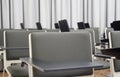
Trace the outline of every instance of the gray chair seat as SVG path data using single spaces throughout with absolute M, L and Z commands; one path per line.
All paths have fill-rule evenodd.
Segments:
M 24 65 L 22 68 L 21 64 L 14 64 L 16 65 L 12 65 L 7 68 L 10 73 L 11 73 L 12 77 L 28 77 L 28 69 L 27 65 Z
M 94 59 L 94 63 L 95 62 L 99 63 L 103 65 L 103 67 L 99 67 L 95 68 L 97 70 L 106 69 L 110 68 L 110 63 L 106 61 Z

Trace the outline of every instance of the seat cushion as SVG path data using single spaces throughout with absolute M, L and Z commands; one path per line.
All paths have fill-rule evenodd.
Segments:
M 28 77 L 28 69 L 27 65 L 23 66 L 20 65 L 22 64 L 14 64 L 16 65 L 12 65 L 7 68 L 10 73 L 12 77 Z
M 93 74 L 93 70 L 92 72 L 93 69 L 89 68 L 91 69 L 82 69 L 68 70 L 63 70 L 57 71 L 45 72 L 41 72 L 38 70 L 34 68 L 33 70 L 34 70 L 33 74 L 34 76 L 32 77 L 69 77 L 78 76 L 91 75 Z
M 106 61 L 97 59 L 94 59 L 94 61 L 98 63 L 103 65 L 103 67 L 99 67 L 95 68 L 97 70 L 106 69 L 110 68 L 110 63 Z

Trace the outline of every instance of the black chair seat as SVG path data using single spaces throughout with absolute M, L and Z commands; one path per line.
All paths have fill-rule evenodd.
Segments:
M 14 64 L 16 65 L 12 65 L 7 68 L 10 73 L 12 76 L 13 77 L 29 77 L 28 74 L 28 69 L 27 65 L 24 65 L 22 68 L 21 64 Z

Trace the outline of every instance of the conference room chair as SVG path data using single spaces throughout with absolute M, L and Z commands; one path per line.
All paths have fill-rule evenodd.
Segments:
M 62 32 L 70 32 L 69 26 L 67 20 L 64 19 L 64 20 L 59 21 L 59 25 L 61 33 Z
M 20 23 L 21 29 L 25 29 L 24 23 Z
M 55 29 L 59 29 L 59 24 L 57 23 L 54 24 L 55 28 Z
M 38 30 L 42 30 L 42 27 L 40 22 L 37 22 L 36 25 Z
M 83 23 L 85 24 L 85 28 L 90 28 L 90 27 L 89 23 Z
M 85 29 L 85 25 L 84 22 L 78 22 L 77 25 L 78 25 L 78 29 Z
M 87 32 L 81 32 L 83 33 L 77 32 L 70 32 L 58 33 L 48 32 L 46 33 L 31 33 L 29 37 L 29 46 L 30 50 L 29 52 L 30 58 L 21 58 L 22 61 L 30 65 L 33 68 L 29 69 L 31 70 L 30 73 L 29 71 L 30 77 L 71 77 L 75 76 L 86 77 L 94 77 L 93 70 L 93 68 L 97 67 L 101 67 L 103 65 L 94 63 L 92 61 L 91 41 L 90 34 Z M 90 66 L 89 64 L 90 62 Z
M 110 55 L 111 57 L 110 62 L 110 66 L 111 76 L 114 77 L 120 77 L 120 59 L 119 55 L 120 55 L 119 53 L 120 49 L 120 40 L 119 42 L 120 36 L 120 31 L 113 31 L 109 33 L 109 40 L 110 46 L 109 44 L 110 48 L 106 49 L 104 49 L 103 48 L 102 53 L 106 55 Z
M 28 77 L 28 75 L 27 66 L 23 67 L 21 65 L 21 61 L 18 59 L 21 57 L 28 57 L 29 55 L 28 40 L 28 34 L 30 33 L 25 30 L 7 30 L 5 31 L 4 32 L 4 49 L 5 47 L 4 52 L 4 72 L 6 71 L 8 73 L 9 77 Z
M 6 70 L 9 76 L 10 77 L 28 77 L 28 70 L 26 65 L 24 66 L 21 65 L 21 60 L 18 59 L 24 57 L 29 57 L 29 52 L 28 41 L 28 37 L 29 33 L 36 32 L 45 32 L 42 30 L 27 30 L 29 31 L 25 30 L 6 30 L 8 31 L 4 31 L 4 66 L 5 72 Z M 17 73 L 18 72 L 20 73 Z

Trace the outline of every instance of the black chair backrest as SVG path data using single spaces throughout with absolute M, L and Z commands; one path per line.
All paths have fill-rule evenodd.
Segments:
M 42 30 L 42 27 L 40 22 L 37 22 L 36 25 L 38 30 Z
M 85 23 L 85 28 L 90 28 L 90 27 L 89 23 Z
M 59 25 L 60 24 L 56 23 L 54 24 L 56 29 L 59 29 Z
M 83 22 L 79 22 L 77 23 L 78 25 L 78 29 L 85 29 L 85 24 Z
M 20 23 L 21 29 L 25 29 L 24 24 L 22 23 Z
M 111 23 L 111 27 L 115 30 L 118 31 L 116 30 L 120 30 L 120 21 L 113 21 L 115 22 Z
M 62 20 L 58 22 L 60 23 L 59 24 L 61 32 L 69 32 L 70 31 L 67 20 Z

